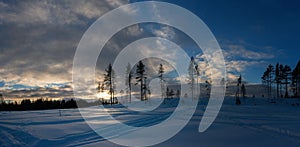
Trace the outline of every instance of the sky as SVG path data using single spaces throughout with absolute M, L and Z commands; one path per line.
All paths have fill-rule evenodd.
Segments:
M 85 31 L 101 16 L 111 10 L 128 3 L 136 2 L 138 1 L 112 0 L 92 0 L 88 1 L 70 0 L 62 1 L 58 0 L 50 1 L 42 0 L 38 1 L 32 0 L 16 1 L 0 0 L 0 91 L 6 96 L 13 95 L 44 96 L 48 95 L 52 96 L 56 94 L 65 96 L 72 93 L 72 68 L 75 51 L 80 40 Z M 294 68 L 300 59 L 300 49 L 298 44 L 300 31 L 300 16 L 299 1 L 295 0 L 283 1 L 285 0 L 252 0 L 247 1 L 229 0 L 225 1 L 217 0 L 204 1 L 200 0 L 180 1 L 172 1 L 167 0 L 163 1 L 178 5 L 192 12 L 202 19 L 210 29 L 215 36 L 222 50 L 225 59 L 228 76 L 228 80 L 234 80 L 241 74 L 246 82 L 251 83 L 260 83 L 260 78 L 268 64 L 275 64 L 278 62 L 289 65 Z M 121 31 L 111 39 L 104 48 L 107 50 L 106 54 L 101 55 L 97 65 L 98 73 L 102 74 L 105 67 L 98 65 L 104 62 L 110 62 L 110 57 L 117 53 L 129 43 L 140 38 L 152 36 L 164 37 L 173 41 L 180 40 L 186 50 L 193 50 L 195 47 L 188 37 L 183 34 L 172 27 L 152 24 L 146 24 L 142 25 L 133 25 Z M 27 90 L 31 92 L 23 92 Z

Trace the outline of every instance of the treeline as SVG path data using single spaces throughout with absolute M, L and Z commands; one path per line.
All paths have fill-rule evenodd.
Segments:
M 85 107 L 90 106 L 97 105 L 100 103 L 98 102 L 87 102 L 84 100 L 76 100 L 72 99 L 68 100 L 53 100 L 43 99 L 41 98 L 34 101 L 32 101 L 29 99 L 25 99 L 20 102 L 22 103 L 13 102 L 15 103 L 8 103 L 2 102 L 0 105 L 0 111 L 16 111 L 33 110 L 37 110 L 56 109 L 63 109 L 74 108 L 78 108 L 77 103 L 80 103 L 80 107 Z
M 267 67 L 265 72 L 264 72 L 262 77 L 261 77 L 263 85 L 267 88 L 267 95 L 269 98 L 273 97 L 277 97 L 277 98 L 281 97 L 281 98 L 285 97 L 286 98 L 294 96 L 296 97 L 297 95 L 297 91 L 298 87 L 296 86 L 299 80 L 299 73 L 296 72 L 296 68 L 295 70 L 292 70 L 290 66 L 277 63 L 275 66 L 271 65 L 271 64 Z M 273 93 L 273 90 L 275 86 L 276 88 L 276 94 Z M 288 92 L 292 92 L 294 94 L 292 94 Z

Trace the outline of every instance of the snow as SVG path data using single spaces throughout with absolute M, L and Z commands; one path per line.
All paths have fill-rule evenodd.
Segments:
M 273 103 L 274 100 L 265 98 L 251 98 L 241 99 L 242 105 L 236 106 L 233 98 L 227 97 L 225 100 L 217 118 L 213 124 L 203 133 L 198 132 L 199 124 L 207 103 L 207 99 L 203 98 L 199 100 L 197 109 L 187 126 L 176 135 L 170 139 L 155 146 L 243 146 L 296 146 L 300 145 L 300 99 L 278 99 Z M 85 121 L 77 109 L 64 109 L 61 110 L 25 111 L 7 112 L 9 111 L 0 112 L 0 146 L 119 146 L 103 138 L 93 131 Z M 159 123 L 168 117 L 177 105 L 175 104 L 177 99 L 174 99 L 161 104 L 162 109 L 159 109 L 153 113 L 149 112 L 138 113 L 117 105 L 107 107 L 106 109 L 119 121 L 132 126 L 151 126 Z M 90 119 L 96 123 L 104 123 L 109 124 L 112 122 L 106 121 L 101 121 L 106 117 L 101 111 L 95 112 L 95 107 L 83 108 L 82 113 L 91 113 L 95 115 Z M 105 131 L 108 135 L 111 130 L 120 130 L 118 134 L 111 134 L 111 137 L 117 137 L 123 133 L 121 128 L 115 128 L 113 125 L 108 128 L 104 128 L 99 131 Z M 61 111 L 61 116 L 58 112 Z

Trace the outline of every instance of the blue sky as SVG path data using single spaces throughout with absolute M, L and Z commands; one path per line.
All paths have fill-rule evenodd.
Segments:
M 177 4 L 191 11 L 201 18 L 209 27 L 216 37 L 223 49 L 226 50 L 226 42 L 230 42 L 232 44 L 244 46 L 248 50 L 273 55 L 273 58 L 259 59 L 265 61 L 265 64 L 253 65 L 249 67 L 244 71 L 242 73 L 249 82 L 260 82 L 260 76 L 267 64 L 275 64 L 278 62 L 289 65 L 294 68 L 300 58 L 299 38 L 300 30 L 300 10 L 299 8 L 300 2 L 295 0 L 288 1 L 280 0 L 260 0 L 246 1 L 230 0 L 224 1 L 213 0 L 211 1 L 192 1 L 188 2 L 184 1 L 165 1 Z M 232 57 L 236 59 L 241 58 L 238 56 Z M 252 61 L 254 60 L 244 59 L 246 61 Z
M 90 25 L 97 19 L 108 11 L 127 3 L 127 1 L 113 1 L 107 0 L 99 1 L 97 0 L 87 1 L 12 1 L 0 0 L 0 87 L 8 86 L 18 89 L 18 87 L 25 88 L 39 87 L 50 88 L 70 87 L 72 79 L 72 63 L 76 48 L 83 34 Z M 233 80 L 237 75 L 242 74 L 245 80 L 250 83 L 260 83 L 260 78 L 265 68 L 269 64 L 275 64 L 279 62 L 283 64 L 287 64 L 294 68 L 300 58 L 300 49 L 298 44 L 300 31 L 300 16 L 299 1 L 295 0 L 283 1 L 285 0 L 252 0 L 247 1 L 229 0 L 225 1 L 217 0 L 204 1 L 200 0 L 178 1 L 169 1 L 167 0 L 163 2 L 173 3 L 187 9 L 195 14 L 204 21 L 214 34 L 220 45 L 223 50 L 229 75 L 229 79 Z M 107 48 L 117 48 L 125 45 L 114 43 L 128 33 L 131 38 L 136 38 L 149 35 L 149 34 L 140 35 L 141 31 L 145 33 L 138 25 L 126 30 L 114 39 L 107 46 Z M 164 27 L 150 28 L 150 34 L 155 35 L 159 33 L 174 33 L 174 30 Z

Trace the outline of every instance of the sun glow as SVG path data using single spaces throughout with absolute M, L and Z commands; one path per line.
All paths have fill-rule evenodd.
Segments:
M 108 93 L 104 92 L 100 92 L 96 94 L 96 96 L 97 98 L 110 99 L 110 95 Z

